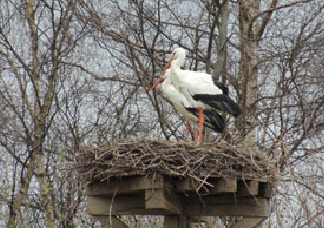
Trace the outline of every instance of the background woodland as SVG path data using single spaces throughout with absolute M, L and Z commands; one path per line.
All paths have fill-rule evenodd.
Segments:
M 235 121 L 230 118 L 226 134 L 222 136 L 209 132 L 211 141 L 225 141 L 262 151 L 277 165 L 280 180 L 272 198 L 270 218 L 263 223 L 264 227 L 324 227 L 324 162 L 324 106 L 324 2 L 319 0 L 128 0 L 1 0 L 0 12 L 0 227 L 100 227 L 99 223 L 94 221 L 86 214 L 83 184 L 72 168 L 80 147 L 97 143 L 111 143 L 123 140 L 156 139 L 163 140 L 185 140 L 184 121 L 162 96 L 160 90 L 149 92 L 150 88 L 160 75 L 174 48 L 181 47 L 187 49 L 189 54 L 185 68 L 210 73 L 218 80 L 229 86 L 231 97 L 237 101 L 245 113 Z M 161 217 L 129 216 L 121 218 L 132 227 L 159 227 Z M 234 218 L 215 218 L 215 227 L 231 227 Z

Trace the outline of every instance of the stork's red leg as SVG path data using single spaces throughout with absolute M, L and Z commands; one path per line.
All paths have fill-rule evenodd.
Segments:
M 186 139 L 184 140 L 188 141 L 188 139 L 190 132 L 190 124 L 189 120 L 186 120 Z
M 203 109 L 201 108 L 197 109 L 199 110 L 199 143 L 202 143 L 203 128 L 204 118 Z
M 193 122 L 195 127 L 194 126 L 193 132 L 194 130 L 194 140 L 197 144 L 198 135 L 197 134 L 197 128 L 196 123 L 198 122 L 194 121 L 191 121 Z

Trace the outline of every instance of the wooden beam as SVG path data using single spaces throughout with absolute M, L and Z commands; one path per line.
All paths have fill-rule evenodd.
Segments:
M 87 196 L 87 208 L 88 214 L 95 215 L 115 215 L 132 214 L 132 213 L 141 209 L 144 211 L 144 196 L 142 195 L 123 195 L 117 196 L 119 195 L 115 196 L 117 197 Z
M 244 199 L 237 198 L 229 199 L 222 199 L 217 197 L 213 198 L 211 195 L 202 199 L 193 199 L 193 197 L 190 197 L 190 201 L 184 203 L 184 214 L 192 216 L 217 216 L 215 215 L 224 216 L 234 216 L 257 217 L 269 217 L 269 203 L 267 199 L 254 198 Z
M 88 214 L 95 215 L 158 215 L 175 214 L 179 214 L 183 212 L 182 205 L 177 200 L 172 197 L 169 199 L 160 193 L 153 193 L 146 204 L 144 194 L 130 195 L 118 195 L 114 197 L 110 196 L 103 197 L 101 196 L 87 196 L 87 210 Z M 157 201 L 161 199 L 161 203 Z
M 129 215 L 133 214 L 142 215 L 164 215 L 172 213 L 173 214 L 182 214 L 190 216 L 214 216 L 218 215 L 225 216 L 265 217 L 269 216 L 269 203 L 267 199 L 253 197 L 247 198 L 235 198 L 232 196 L 221 196 L 217 195 L 204 197 L 192 196 L 188 197 L 182 205 L 182 200 L 173 198 L 178 196 L 169 195 L 171 196 L 169 198 L 160 192 L 153 193 L 147 193 L 146 199 L 150 202 L 146 203 L 145 202 L 144 194 L 130 195 L 118 195 L 114 197 L 87 196 L 87 209 L 89 214 L 94 215 Z M 157 201 L 161 199 L 161 203 Z M 176 203 L 176 199 L 180 201 Z
M 254 196 L 258 195 L 259 187 L 259 182 L 257 181 L 239 181 L 238 185 L 237 194 L 239 196 L 249 196 L 254 195 Z
M 201 206 L 198 206 L 186 207 L 184 213 L 191 216 L 195 215 L 202 216 L 240 216 L 261 218 L 268 217 L 269 215 L 269 209 L 268 202 L 263 201 L 261 206 L 241 205 L 234 206 L 232 205 L 216 205 L 218 206 L 206 205 L 205 207 Z
M 91 184 L 87 186 L 87 190 L 86 194 L 89 196 L 104 195 L 112 195 L 118 193 L 118 194 L 133 193 L 139 192 L 148 189 L 152 189 L 163 188 L 164 186 L 163 176 L 157 176 L 153 179 L 152 177 L 144 176 L 132 176 L 128 177 L 124 177 L 116 179 L 113 179 L 108 182 L 96 182 Z
M 232 228 L 254 228 L 262 223 L 265 219 L 266 218 L 244 218 L 240 220 L 231 227 Z
M 219 204 L 238 205 L 258 205 L 258 200 L 263 199 L 265 199 L 261 197 L 249 196 L 239 197 L 234 194 L 230 194 L 212 195 L 202 195 L 200 196 L 196 194 L 194 195 L 187 195 L 187 197 L 184 197 L 184 203 L 192 204 L 196 204 L 199 203 L 203 205 L 210 204 L 215 205 Z
M 164 189 L 147 189 L 149 190 L 145 190 L 145 209 L 164 209 L 166 214 L 182 214 L 183 208 L 182 210 L 183 206 L 176 194 L 170 195 L 165 193 Z
M 206 193 L 210 194 L 231 193 L 235 193 L 237 190 L 237 180 L 238 179 L 229 177 L 227 178 L 211 178 L 207 181 L 215 187 L 205 187 L 208 189 L 203 192 L 203 193 L 201 191 L 199 192 L 203 194 Z M 179 181 L 176 186 L 176 192 L 185 193 L 196 193 L 199 187 L 199 183 L 189 178 L 185 178 L 187 179 L 181 180 Z
M 219 179 L 212 183 L 215 187 L 210 190 L 209 194 L 213 194 L 228 193 L 233 193 L 237 192 L 237 182 L 236 178 L 226 178 L 222 179 Z
M 104 227 L 107 228 L 130 228 L 127 226 L 115 216 L 111 216 L 107 215 L 109 216 L 94 216 L 95 221 L 96 220 L 99 220 Z

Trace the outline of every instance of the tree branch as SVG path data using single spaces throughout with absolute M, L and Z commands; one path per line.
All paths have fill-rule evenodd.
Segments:
M 259 39 L 261 38 L 265 28 L 269 21 L 272 14 L 273 10 L 269 10 L 265 15 L 262 20 L 262 22 L 259 28 L 258 28 L 256 36 L 257 36 L 257 40 L 261 40 Z M 271 5 L 270 3 L 270 8 L 268 9 L 274 9 L 276 7 L 278 0 L 272 0 Z M 252 19 L 253 22 L 256 19 Z
M 139 84 L 138 83 L 125 80 L 119 79 L 117 75 L 116 75 L 112 77 L 108 77 L 100 76 L 92 72 L 81 65 L 77 63 L 61 62 L 63 64 L 77 68 L 83 71 L 87 74 L 91 76 L 97 80 L 100 81 L 112 81 L 124 83 L 129 84 L 135 86 L 139 86 Z
M 295 2 L 284 4 L 280 6 L 276 7 L 273 7 L 273 3 L 278 1 L 276 0 L 272 0 L 271 6 L 272 7 L 259 13 L 252 18 L 252 22 L 253 22 L 259 17 L 265 15 L 263 14 L 268 14 L 273 12 L 273 11 L 281 9 L 286 8 L 293 6 L 297 4 L 306 3 L 308 3 L 315 0 L 300 0 Z

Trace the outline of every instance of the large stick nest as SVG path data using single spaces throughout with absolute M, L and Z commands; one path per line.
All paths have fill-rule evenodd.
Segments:
M 85 147 L 81 149 L 77 161 L 77 168 L 80 174 L 84 176 L 88 182 L 108 179 L 109 177 L 139 175 L 151 175 L 160 174 L 181 177 L 190 177 L 197 181 L 211 177 L 234 177 L 245 180 L 271 181 L 272 171 L 269 165 L 268 160 L 261 154 L 255 152 L 251 153 L 239 150 L 238 148 L 223 143 L 219 144 L 206 144 L 203 147 L 184 142 L 155 141 L 151 140 L 143 140 L 145 141 L 127 142 L 123 142 L 112 145 L 99 145 L 92 147 Z

